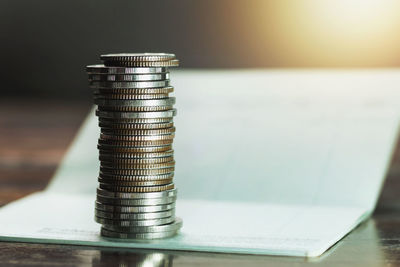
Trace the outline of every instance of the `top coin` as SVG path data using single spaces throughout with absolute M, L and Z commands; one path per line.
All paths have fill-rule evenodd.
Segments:
M 115 60 L 104 60 L 104 65 L 108 66 L 121 67 L 175 67 L 179 66 L 179 60 L 175 59 L 171 60 L 155 61 L 137 61 L 129 60 L 125 61 Z
M 85 70 L 89 73 L 96 74 L 102 73 L 100 74 L 147 74 L 164 73 L 168 71 L 166 67 L 129 67 L 131 68 L 123 67 L 114 67 L 106 66 L 102 64 L 97 64 L 99 65 L 88 65 Z
M 161 53 L 119 53 L 117 54 L 108 54 L 102 55 L 101 54 L 100 59 L 106 61 L 124 61 L 122 62 L 131 61 L 145 62 L 164 61 L 168 61 L 173 60 L 177 57 L 173 54 Z

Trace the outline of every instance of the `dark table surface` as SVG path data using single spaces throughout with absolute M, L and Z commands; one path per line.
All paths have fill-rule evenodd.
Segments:
M 398 193 L 400 189 L 400 148 L 398 144 L 376 211 L 372 218 L 358 227 L 321 257 L 310 259 L 295 257 L 259 256 L 207 253 L 104 248 L 77 246 L 35 244 L 24 243 L 0 242 L 0 266 L 190 266 L 301 266 L 305 265 L 338 266 L 400 266 L 400 197 Z M 57 101 L 49 101 L 1 99 L 0 104 L 0 206 L 36 191 L 44 189 L 54 172 L 73 137 L 90 108 L 90 103 L 72 103 Z

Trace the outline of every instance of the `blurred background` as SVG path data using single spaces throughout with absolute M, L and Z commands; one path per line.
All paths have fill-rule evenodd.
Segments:
M 355 68 L 400 67 L 400 37 L 399 33 L 400 19 L 400 0 L 243 0 L 235 1 L 225 0 L 179 1 L 175 0 L 125 1 L 86 0 L 58 1 L 44 0 L 30 1 L 0 0 L 0 60 L 1 97 L 19 97 L 60 98 L 74 100 L 91 101 L 84 66 L 100 62 L 99 54 L 114 52 L 174 52 L 181 61 L 182 68 Z
M 85 70 L 86 65 L 100 63 L 99 55 L 105 53 L 132 52 L 174 52 L 181 61 L 181 68 L 242 68 L 299 69 L 312 68 L 319 69 L 342 68 L 400 68 L 400 0 L 196 0 L 74 0 L 64 1 L 42 0 L 0 0 L 0 207 L 27 194 L 44 189 L 51 178 L 78 129 L 91 107 L 92 100 Z M 398 247 L 392 233 L 399 237 L 398 225 L 387 219 L 393 217 L 397 223 L 400 206 L 397 193 L 400 187 L 400 150 L 398 145 L 374 219 L 385 244 L 391 249 L 395 259 L 399 259 Z M 24 249 L 17 249 L 7 244 L 10 254 L 20 251 L 24 256 L 31 255 L 42 261 L 36 254 Z M 351 247 L 369 245 L 363 235 L 359 244 L 350 240 Z M 76 259 L 84 259 L 83 255 L 92 255 L 86 252 L 78 255 Z M 65 254 L 64 246 L 59 253 L 52 253 L 57 256 Z M 348 259 L 355 257 L 352 252 Z

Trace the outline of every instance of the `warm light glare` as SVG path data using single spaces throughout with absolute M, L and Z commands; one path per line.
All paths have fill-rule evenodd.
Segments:
M 327 31 L 336 31 L 341 34 L 350 33 L 364 35 L 370 35 L 379 34 L 379 31 L 385 31 L 392 26 L 398 17 L 400 12 L 399 5 L 399 1 L 387 0 L 338 0 L 332 1 L 316 0 L 307 2 L 306 9 L 314 23 L 324 26 Z
M 323 47 L 332 46 L 331 55 L 327 55 L 327 61 L 335 62 L 336 58 L 345 57 L 351 58 L 355 62 L 362 62 L 367 59 L 380 61 L 383 57 L 388 59 L 398 57 L 391 53 L 394 51 L 390 48 L 396 45 L 395 39 L 398 39 L 400 10 L 400 1 L 388 0 L 312 0 L 306 2 L 301 10 L 307 14 L 308 20 L 308 31 L 305 32 L 305 38 L 309 38 L 317 42 Z
M 275 51 L 274 57 L 283 62 L 294 62 L 299 65 L 318 66 L 360 66 L 373 67 L 393 65 L 400 60 L 398 54 L 400 43 L 400 0 L 308 0 L 288 1 L 282 0 L 269 4 L 264 4 L 263 9 L 257 10 L 257 6 L 252 7 L 258 18 L 262 17 L 262 21 L 253 22 L 253 32 L 262 38 L 257 49 L 261 50 L 266 47 Z M 262 10 L 274 10 L 267 17 Z

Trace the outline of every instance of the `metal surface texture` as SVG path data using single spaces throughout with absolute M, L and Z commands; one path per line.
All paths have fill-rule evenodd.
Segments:
M 132 67 L 128 68 L 124 67 L 116 67 L 106 66 L 103 64 L 97 64 L 95 65 L 88 65 L 86 68 L 87 73 L 90 74 L 155 74 L 168 72 L 168 68 L 166 67 L 136 67 L 138 68 Z
M 161 180 L 161 179 L 156 180 L 138 181 L 132 181 L 134 182 L 126 181 L 116 181 L 112 179 L 110 179 L 98 178 L 98 182 L 100 183 L 100 186 L 102 189 L 101 184 L 109 185 L 132 188 L 141 187 L 153 186 L 166 185 L 172 183 L 172 178 L 166 179 Z M 103 188 L 106 189 L 108 188 Z
M 95 99 L 94 103 L 101 106 L 105 106 L 132 107 L 142 107 L 163 106 L 171 106 L 175 104 L 175 97 L 171 97 L 163 99 L 141 100 L 117 100 L 104 98 L 102 99 Z
M 174 172 L 170 172 L 165 174 L 151 175 L 111 175 L 100 172 L 99 177 L 99 179 L 109 180 L 113 180 L 115 183 L 122 182 L 144 182 L 161 180 L 172 179 L 174 175 Z
M 149 81 L 168 80 L 169 78 L 169 73 L 167 72 L 168 73 L 148 74 L 89 74 L 89 80 L 96 81 Z
M 107 118 L 122 119 L 165 119 L 168 121 L 170 121 L 172 117 L 176 116 L 176 109 L 171 109 L 173 110 L 154 112 L 115 112 L 101 111 L 97 110 L 95 114 L 99 117 Z
M 128 220 L 147 220 L 163 218 L 170 217 L 175 215 L 175 210 L 173 209 L 166 211 L 157 212 L 137 213 L 126 213 L 112 212 L 108 212 L 96 209 L 95 210 L 95 216 L 98 217 L 107 219 Z
M 120 82 L 96 81 L 89 81 L 89 84 L 91 88 L 112 88 L 110 89 L 117 88 L 150 88 L 165 87 L 169 86 L 169 80 L 164 80 L 162 81 L 148 81 L 124 82 Z
M 130 227 L 151 226 L 156 226 L 160 225 L 169 224 L 175 221 L 175 216 L 169 216 L 171 217 L 153 219 L 143 220 L 132 220 L 134 219 L 125 220 L 107 219 L 95 216 L 95 221 L 102 224 L 103 226 L 106 225 L 112 225 L 126 227 Z
M 127 206 L 109 205 L 101 203 L 96 201 L 95 205 L 95 209 L 107 212 L 118 213 L 139 213 L 158 212 L 167 211 L 175 208 L 175 203 L 161 205 L 143 206 Z
M 151 95 L 152 94 L 166 94 L 171 93 L 174 91 L 174 87 L 170 86 L 166 86 L 168 87 L 150 88 L 97 88 L 92 91 L 96 94 L 105 94 L 105 98 L 106 97 L 110 94 L 123 95 L 129 95 L 133 96 L 147 94 Z
M 164 61 L 127 61 L 129 60 L 124 61 L 110 60 L 106 60 L 104 61 L 104 65 L 109 66 L 115 66 L 136 67 L 175 67 L 179 66 L 179 60 L 175 59 L 174 60 Z
M 113 205 L 118 206 L 122 206 L 127 208 L 130 207 L 134 207 L 136 208 L 144 206 L 155 206 L 168 204 L 175 203 L 176 199 L 176 196 L 169 197 L 155 198 L 134 199 L 118 198 L 114 198 L 106 197 L 101 195 L 97 195 L 97 201 L 103 204 Z
M 176 216 L 174 223 L 170 224 L 153 226 L 132 227 L 128 227 L 113 225 L 106 225 L 105 228 L 111 231 L 122 232 L 126 232 L 146 233 L 153 232 L 166 232 L 179 230 L 182 226 L 183 222 L 181 218 L 177 217 Z
M 110 60 L 115 61 L 128 61 L 133 63 L 136 62 L 153 62 L 166 61 L 173 60 L 177 57 L 173 54 L 165 53 L 118 53 L 114 54 L 105 54 L 100 56 L 100 59 L 104 61 Z

